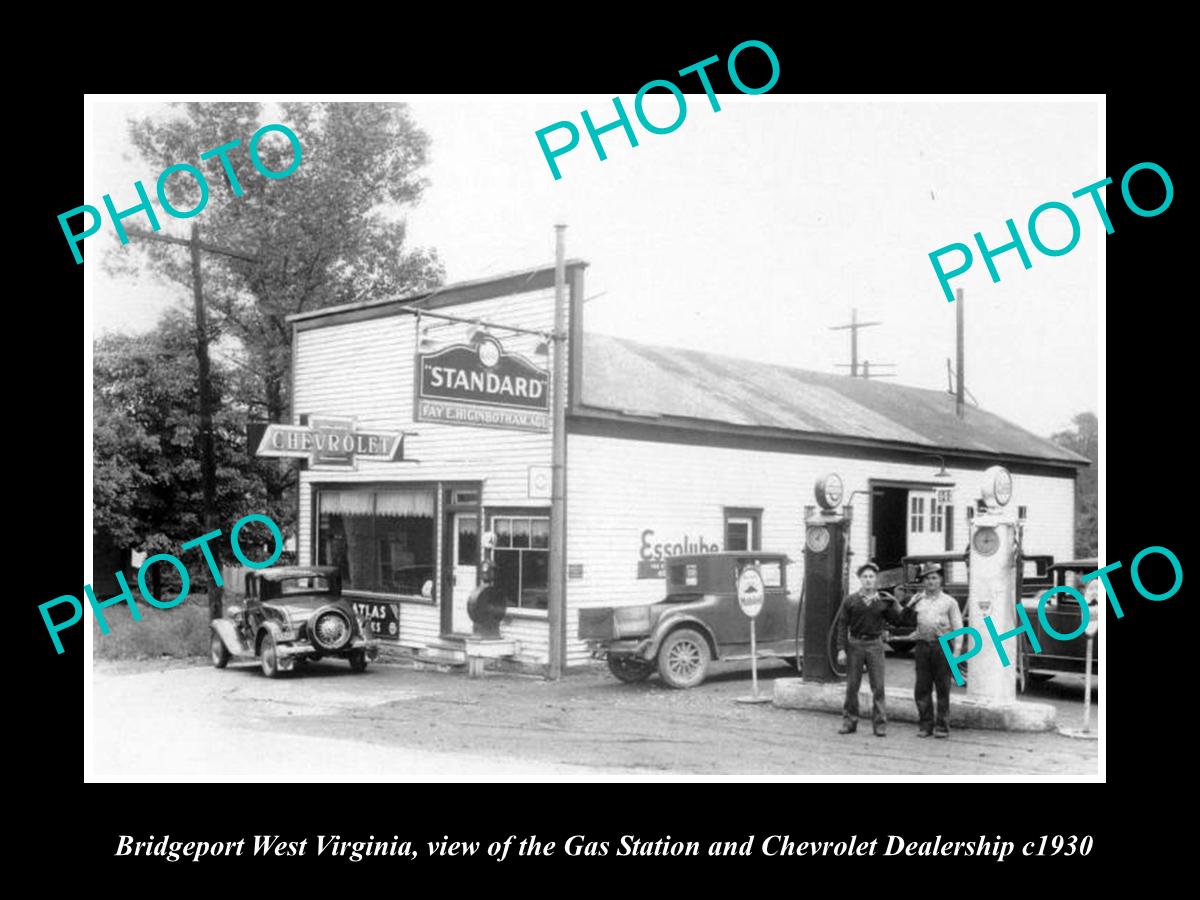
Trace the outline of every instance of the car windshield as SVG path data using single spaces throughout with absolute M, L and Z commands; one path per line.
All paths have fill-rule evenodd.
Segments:
M 324 592 L 329 591 L 330 587 L 327 579 L 322 576 L 301 576 L 282 580 L 280 592 L 282 595 Z

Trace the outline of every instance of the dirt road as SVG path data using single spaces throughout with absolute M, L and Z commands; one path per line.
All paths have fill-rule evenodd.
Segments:
M 378 780 L 661 779 L 674 776 L 911 775 L 1087 776 L 1097 772 L 1097 745 L 1056 735 L 956 730 L 950 740 L 918 740 L 915 726 L 896 722 L 885 740 L 873 737 L 868 725 L 852 736 L 838 736 L 838 716 L 735 703 L 751 689 L 744 663 L 718 666 L 707 683 L 691 691 L 673 691 L 654 679 L 642 685 L 620 685 L 600 667 L 553 683 L 534 676 L 491 673 L 482 678 L 399 665 L 375 665 L 359 676 L 337 661 L 317 664 L 278 680 L 265 679 L 256 668 L 171 667 L 97 663 L 94 676 L 93 780 L 306 778 L 343 780 L 353 773 Z M 1043 687 L 1039 699 L 1059 706 L 1059 722 L 1074 722 L 1081 709 L 1082 687 L 1066 681 Z M 911 683 L 911 661 L 889 659 L 889 684 Z M 762 691 L 769 694 L 775 677 L 792 677 L 790 669 L 768 662 L 763 668 Z

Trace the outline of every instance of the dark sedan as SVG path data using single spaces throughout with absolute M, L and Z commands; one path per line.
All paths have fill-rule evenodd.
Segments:
M 264 674 L 271 677 L 292 669 L 297 660 L 315 660 L 330 657 L 347 660 L 354 672 L 363 672 L 378 653 L 378 645 L 350 602 L 341 596 L 341 576 L 337 567 L 321 566 L 305 567 L 287 566 L 247 574 L 245 605 L 228 607 L 225 616 L 211 623 L 211 657 L 214 667 L 223 668 L 231 661 L 258 661 Z
M 799 601 L 788 597 L 786 581 L 787 555 L 747 551 L 672 556 L 666 563 L 665 597 L 655 604 L 580 609 L 578 636 L 590 644 L 594 655 L 606 658 L 611 672 L 623 682 L 643 681 L 657 669 L 665 684 L 675 688 L 690 688 L 704 682 L 711 660 L 750 659 L 750 618 L 739 606 L 737 583 L 740 573 L 749 566 L 758 569 L 763 587 L 762 607 L 755 620 L 758 657 L 779 657 L 796 664 Z

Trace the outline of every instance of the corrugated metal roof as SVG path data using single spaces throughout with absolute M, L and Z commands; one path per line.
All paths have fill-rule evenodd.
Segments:
M 584 338 L 581 404 L 634 417 L 676 417 L 758 429 L 780 429 L 806 436 L 829 436 L 953 450 L 1086 464 L 1086 458 L 1027 431 L 995 415 L 968 404 L 962 420 L 955 415 L 955 398 L 946 392 L 834 374 L 828 374 L 697 351 L 650 345 L 612 336 L 588 333 Z

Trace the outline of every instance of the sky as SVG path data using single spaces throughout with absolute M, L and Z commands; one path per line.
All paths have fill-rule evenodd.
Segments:
M 722 109 L 715 113 L 704 94 L 688 95 L 684 122 L 672 134 L 652 135 L 634 119 L 633 97 L 622 97 L 640 144 L 631 148 L 621 128 L 601 136 L 609 158 L 599 161 L 579 116 L 587 108 L 598 127 L 616 118 L 611 96 L 406 98 L 414 119 L 432 138 L 427 189 L 417 207 L 394 211 L 408 219 L 410 243 L 436 249 L 451 283 L 554 263 L 554 224 L 566 224 L 566 256 L 587 260 L 585 330 L 826 372 L 850 361 L 849 332 L 828 330 L 857 317 L 883 323 L 860 331 L 860 359 L 894 364 L 895 382 L 939 390 L 947 387 L 946 359 L 955 353 L 955 305 L 946 302 L 928 254 L 954 242 L 972 244 L 977 231 L 993 249 L 1009 241 L 1005 219 L 1015 220 L 1033 264 L 1027 271 L 1014 251 L 995 257 L 1001 280 L 993 284 L 977 248 L 973 268 L 951 283 L 965 291 L 966 386 L 979 405 L 1039 435 L 1063 430 L 1077 412 L 1097 411 L 1104 228 L 1089 198 L 1073 199 L 1070 193 L 1110 175 L 1101 165 L 1101 100 L 909 100 L 815 99 L 786 95 L 717 95 Z M 98 206 L 108 192 L 119 210 L 136 203 L 132 183 L 140 178 L 152 195 L 156 176 L 129 146 L 125 121 L 132 116 L 164 114 L 166 105 L 141 98 L 92 98 L 89 107 L 93 162 L 84 202 Z M 188 291 L 144 275 L 135 280 L 106 274 L 92 251 L 87 258 L 94 333 L 148 330 L 169 305 L 191 303 Z M 1074 250 L 1056 258 L 1040 254 L 1027 237 L 1029 213 L 1047 201 L 1066 203 L 1077 214 L 1082 234 Z M 572 120 L 581 133 L 580 145 L 557 159 L 563 178 L 553 179 L 534 132 L 562 120 Z M 1038 236 L 1049 247 L 1063 247 L 1071 236 L 1065 215 L 1052 210 L 1038 220 Z M 650 121 L 664 126 L 679 114 L 675 99 L 648 94 L 645 111 Z M 123 253 L 108 222 L 87 248 Z M 567 138 L 561 130 L 547 138 L 555 148 Z

